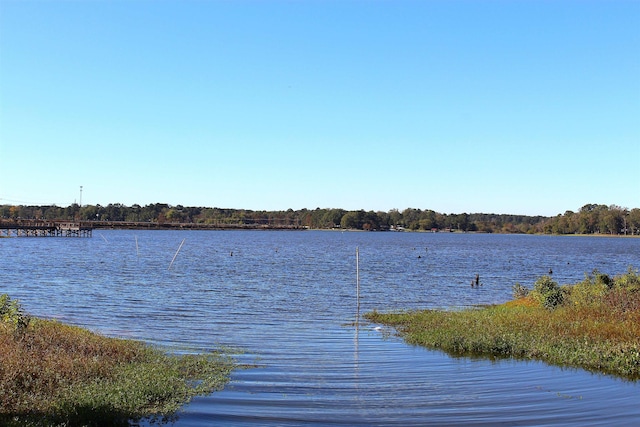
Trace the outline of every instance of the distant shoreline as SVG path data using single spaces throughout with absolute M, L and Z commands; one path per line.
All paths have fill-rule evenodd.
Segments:
M 257 211 L 238 209 L 175 206 L 158 203 L 144 206 L 113 204 L 107 206 L 74 204 L 65 208 L 54 206 L 26 206 L 0 205 L 0 223 L 7 221 L 32 221 L 49 222 L 56 221 L 79 222 L 97 228 L 144 228 L 231 229 L 356 229 L 368 231 L 396 231 L 479 232 L 509 234 L 582 234 L 601 233 L 607 235 L 640 234 L 640 208 L 627 209 L 614 205 L 609 206 L 592 204 L 585 205 L 577 212 L 567 211 L 563 214 L 552 217 L 523 215 L 474 213 L 446 214 L 427 209 L 408 208 L 404 210 L 376 211 L 333 209 L 324 208 L 277 211 Z
M 501 231 L 468 231 L 453 229 L 445 229 L 417 230 L 404 228 L 398 229 L 393 228 L 381 230 L 377 229 L 365 230 L 357 228 L 314 228 L 309 226 L 285 224 L 233 223 L 215 223 L 211 224 L 191 222 L 161 222 L 151 221 L 147 222 L 129 221 L 80 221 L 73 223 L 85 228 L 95 230 L 190 230 L 210 231 L 241 230 L 276 231 L 302 231 L 357 232 L 414 233 L 445 234 L 484 234 L 517 235 L 561 236 L 576 237 L 629 238 L 639 238 L 640 234 L 606 234 L 602 233 L 582 234 L 540 233 L 509 232 Z M 0 237 L 11 237 L 7 230 L 35 228 L 40 228 L 54 225 L 62 221 L 32 220 L 14 220 L 0 219 Z

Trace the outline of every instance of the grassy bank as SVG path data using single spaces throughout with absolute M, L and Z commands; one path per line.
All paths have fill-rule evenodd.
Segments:
M 108 338 L 83 329 L 48 320 L 30 318 L 23 313 L 16 301 L 0 294 L 0 425 L 17 426 L 32 425 L 89 426 L 96 425 L 127 426 L 129 421 L 149 417 L 159 419 L 172 417 L 181 406 L 197 395 L 207 394 L 222 388 L 227 381 L 234 365 L 230 358 L 219 353 L 194 355 L 171 355 L 137 341 Z
M 541 360 L 554 365 L 581 368 L 634 380 L 640 379 L 640 276 L 630 268 L 627 273 L 613 278 L 595 271 L 580 283 L 560 286 L 547 275 L 538 279 L 531 290 L 518 284 L 514 286 L 514 300 L 501 305 L 458 311 L 446 311 L 428 310 L 393 313 L 372 312 L 364 316 L 370 321 L 395 327 L 401 336 L 409 343 L 442 350 L 457 356 L 530 359 Z

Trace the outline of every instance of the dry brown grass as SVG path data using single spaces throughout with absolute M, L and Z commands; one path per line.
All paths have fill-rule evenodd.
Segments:
M 55 322 L 34 320 L 24 334 L 18 338 L 7 325 L 0 326 L 0 382 L 3 386 L 3 392 L 0 396 L 0 408 L 4 411 L 15 413 L 44 412 L 50 409 L 50 404 L 66 392 L 68 388 L 74 384 L 89 382 L 96 378 L 109 378 L 112 374 L 114 367 L 120 364 L 132 363 L 143 358 L 146 350 L 143 346 L 133 345 L 126 341 L 104 337 L 82 329 Z
M 182 355 L 171 355 L 140 342 L 105 337 L 80 328 L 49 320 L 31 319 L 27 326 L 14 320 L 25 320 L 21 312 L 14 310 L 9 315 L 5 312 L 0 321 L 0 425 L 18 426 L 31 425 L 97 426 L 102 425 L 127 426 L 129 420 L 151 417 L 163 418 L 172 415 L 195 395 L 208 394 L 224 386 L 234 365 L 231 359 L 218 353 Z

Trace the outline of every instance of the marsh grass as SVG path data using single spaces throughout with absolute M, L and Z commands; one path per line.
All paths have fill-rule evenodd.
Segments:
M 554 365 L 581 368 L 594 372 L 605 373 L 632 380 L 640 379 L 640 276 L 630 268 L 626 274 L 611 278 L 596 272 L 575 285 L 559 286 L 548 277 L 541 278 L 535 284 L 542 283 L 524 296 L 520 286 L 517 290 L 521 297 L 502 305 L 456 311 L 427 310 L 391 313 L 370 312 L 365 315 L 368 320 L 394 327 L 408 343 L 443 350 L 455 356 L 531 359 L 541 360 Z
M 230 357 L 219 353 L 178 355 L 169 354 L 140 342 L 105 337 L 83 329 L 48 320 L 33 319 L 19 332 L 16 327 L 18 323 L 7 315 L 0 324 L 0 425 L 32 425 L 89 426 L 96 425 L 126 426 L 130 421 L 145 418 L 160 420 L 172 418 L 181 406 L 197 395 L 203 395 L 221 389 L 228 380 L 234 364 Z

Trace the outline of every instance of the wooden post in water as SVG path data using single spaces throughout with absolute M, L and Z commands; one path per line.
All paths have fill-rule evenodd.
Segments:
M 359 299 L 360 289 L 359 265 L 359 249 L 360 248 L 356 247 L 356 294 L 357 304 L 356 323 L 356 327 L 359 323 L 360 303 Z

